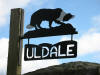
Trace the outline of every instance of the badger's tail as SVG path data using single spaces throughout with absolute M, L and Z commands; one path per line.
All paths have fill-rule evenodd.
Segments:
M 26 26 L 27 29 L 30 29 L 34 27 L 35 26 L 33 26 L 29 24 L 29 25 Z

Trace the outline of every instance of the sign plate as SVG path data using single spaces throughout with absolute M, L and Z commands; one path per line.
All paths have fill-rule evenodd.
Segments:
M 32 60 L 36 60 L 47 59 L 51 59 L 66 58 L 73 58 L 77 56 L 77 42 L 72 40 L 68 40 L 70 41 L 64 41 L 57 43 L 53 45 L 48 43 L 43 43 L 38 45 L 32 44 L 26 44 L 24 50 L 25 48 L 24 52 L 25 50 L 24 55 L 24 59 L 25 61 Z

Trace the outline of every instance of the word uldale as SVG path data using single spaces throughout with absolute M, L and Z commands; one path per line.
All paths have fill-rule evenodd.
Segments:
M 57 43 L 53 45 L 52 44 L 44 43 L 38 45 L 30 44 L 26 44 L 24 49 L 25 49 L 24 55 L 24 59 L 25 61 L 32 60 L 36 60 L 47 59 L 51 59 L 66 58 L 73 58 L 77 56 L 77 42 L 75 41 L 70 40 L 68 41 L 64 41 Z

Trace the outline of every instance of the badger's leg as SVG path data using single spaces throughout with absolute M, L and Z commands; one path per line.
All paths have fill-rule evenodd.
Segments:
M 38 29 L 36 24 L 35 26 L 35 30 L 37 30 Z
M 49 28 L 52 28 L 52 22 L 54 21 L 49 21 Z
M 60 25 L 64 24 L 66 24 L 57 20 L 53 20 L 56 22 L 54 23 L 62 24 Z

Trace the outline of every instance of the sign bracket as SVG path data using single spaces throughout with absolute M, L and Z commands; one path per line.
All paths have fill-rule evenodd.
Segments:
M 28 38 L 28 46 L 30 42 L 30 38 Z
M 71 42 L 73 39 L 73 34 L 71 34 Z

